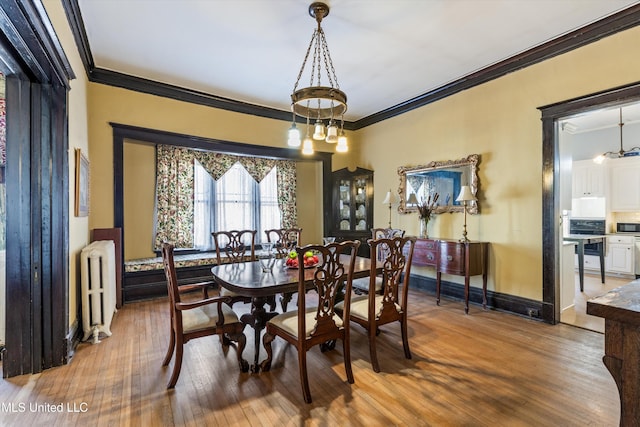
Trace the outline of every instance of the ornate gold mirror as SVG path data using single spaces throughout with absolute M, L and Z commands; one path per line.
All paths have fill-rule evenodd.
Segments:
M 416 204 L 408 202 L 414 193 L 418 202 L 426 201 L 429 196 L 437 193 L 439 197 L 437 206 L 434 213 L 438 214 L 448 212 L 463 212 L 463 203 L 456 201 L 462 186 L 468 185 L 477 199 L 478 186 L 477 167 L 479 159 L 479 154 L 472 154 L 465 158 L 447 161 L 434 161 L 425 165 L 413 166 L 402 166 L 398 168 L 400 183 L 398 191 L 400 200 L 398 209 L 400 213 L 417 212 Z M 474 200 L 467 203 L 467 212 L 471 214 L 478 214 L 478 201 Z

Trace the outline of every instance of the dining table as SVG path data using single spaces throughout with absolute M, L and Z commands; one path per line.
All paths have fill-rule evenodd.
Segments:
M 262 267 L 258 261 L 252 261 L 218 265 L 211 268 L 214 281 L 220 286 L 240 295 L 250 297 L 252 301 L 250 311 L 240 316 L 240 321 L 254 329 L 255 356 L 251 371 L 257 374 L 260 370 L 259 357 L 261 332 L 265 329 L 268 321 L 280 313 L 274 310 L 267 310 L 267 305 L 271 305 L 276 295 L 281 294 L 294 293 L 298 291 L 299 272 L 297 267 L 291 269 L 285 263 L 283 258 L 276 262 L 271 271 L 263 272 Z M 371 265 L 369 258 L 361 257 L 356 257 L 353 276 L 354 279 L 369 276 Z M 313 278 L 315 267 L 305 268 L 305 281 L 307 291 L 314 289 Z M 342 254 L 341 261 L 347 267 L 350 256 Z

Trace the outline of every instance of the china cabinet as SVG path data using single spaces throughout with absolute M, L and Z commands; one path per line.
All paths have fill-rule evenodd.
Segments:
M 360 240 L 361 244 L 358 254 L 362 256 L 369 256 L 369 250 L 367 239 L 371 238 L 371 230 L 373 226 L 373 171 L 357 167 L 355 171 L 344 168 L 332 173 L 332 228 L 331 233 L 337 241 L 350 240 Z

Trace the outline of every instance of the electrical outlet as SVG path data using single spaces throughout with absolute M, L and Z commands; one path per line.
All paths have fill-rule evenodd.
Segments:
M 528 311 L 528 315 L 531 317 L 535 317 L 535 318 L 539 317 L 539 310 L 533 308 L 529 308 Z

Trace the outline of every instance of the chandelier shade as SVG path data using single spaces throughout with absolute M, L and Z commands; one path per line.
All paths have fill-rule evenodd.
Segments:
M 308 7 L 309 15 L 316 20 L 317 26 L 314 31 L 291 95 L 292 129 L 295 129 L 295 115 L 306 118 L 307 128 L 311 120 L 315 120 L 314 125 L 313 140 L 324 140 L 329 143 L 338 144 L 336 151 L 343 152 L 347 151 L 347 142 L 343 130 L 344 122 L 343 118 L 347 108 L 347 95 L 340 89 L 335 71 L 321 22 L 329 13 L 329 6 L 321 2 L 314 2 Z M 298 88 L 308 62 L 310 66 L 309 87 Z M 290 134 L 287 145 L 299 148 L 298 139 Z M 303 150 L 303 153 L 308 154 L 310 150 Z M 324 120 L 328 121 L 326 131 Z M 338 130 L 338 120 L 340 125 Z

